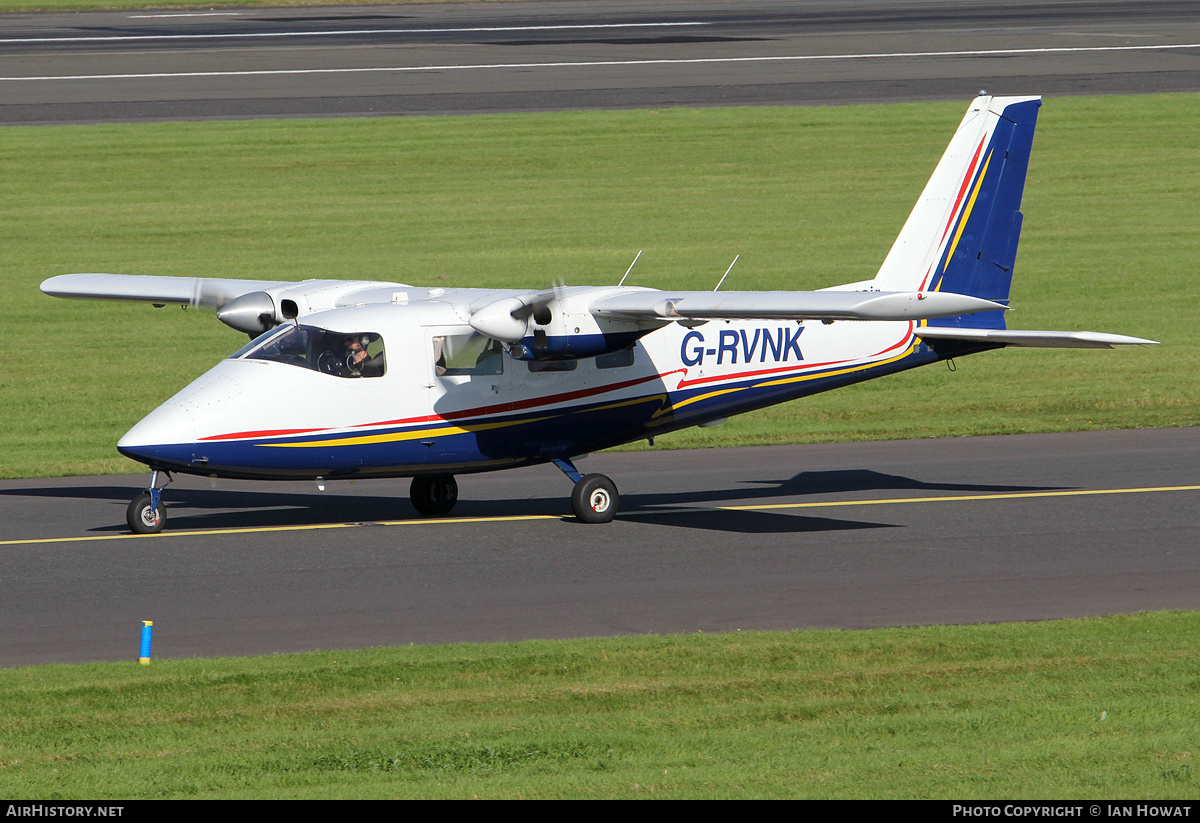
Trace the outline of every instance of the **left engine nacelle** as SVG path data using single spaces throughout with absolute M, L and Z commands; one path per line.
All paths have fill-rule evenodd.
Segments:
M 241 295 L 218 309 L 216 313 L 219 320 L 232 328 L 246 333 L 253 337 L 273 328 L 286 318 L 278 315 L 274 299 L 266 291 L 257 291 Z

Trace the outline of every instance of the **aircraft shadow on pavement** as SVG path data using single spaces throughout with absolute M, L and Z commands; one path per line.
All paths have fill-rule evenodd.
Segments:
M 767 534 L 821 532 L 884 528 L 899 528 L 898 524 L 857 521 L 749 510 L 691 509 L 663 509 L 655 511 L 640 509 L 627 514 L 628 520 L 662 526 L 748 534 Z
M 906 477 L 862 469 L 804 472 L 784 480 L 747 480 L 753 488 L 714 489 L 691 492 L 630 495 L 621 497 L 623 513 L 640 521 L 683 527 L 753 533 L 833 531 L 837 530 L 899 527 L 895 524 L 835 519 L 790 513 L 720 509 L 680 510 L 685 505 L 700 506 L 717 503 L 730 506 L 747 506 L 756 503 L 777 502 L 782 498 L 843 493 L 860 493 L 880 491 L 943 491 L 994 494 L 1051 490 L 1047 487 L 924 482 Z
M 708 506 L 744 506 L 817 495 L 890 491 L 1001 493 L 1052 490 L 1060 487 L 930 482 L 863 469 L 803 472 L 783 480 L 743 480 L 734 488 L 715 488 L 689 491 L 623 494 L 621 517 L 659 525 L 745 533 L 801 532 L 894 527 L 890 524 L 836 519 L 790 513 L 719 509 Z M 348 484 L 331 481 L 329 492 L 170 487 L 166 494 L 169 530 L 271 527 L 409 520 L 418 518 L 408 501 L 406 481 L 396 481 L 396 495 L 381 495 L 376 491 L 359 494 Z M 563 494 L 507 499 L 471 499 L 468 483 L 452 517 L 558 516 L 572 521 L 565 483 Z M 107 524 L 92 526 L 89 532 L 125 532 L 124 507 L 138 489 L 131 485 L 63 485 L 38 488 L 0 488 L 0 495 L 105 501 L 119 507 L 119 514 L 106 515 Z
M 635 503 L 640 507 L 652 507 L 688 504 L 697 505 L 719 502 L 725 505 L 750 505 L 768 500 L 776 501 L 780 498 L 843 493 L 858 493 L 882 491 L 963 492 L 975 494 L 996 494 L 1054 490 L 1060 487 L 1042 487 L 1026 485 L 971 484 L 938 482 L 932 483 L 870 470 L 858 469 L 811 472 L 802 472 L 784 480 L 741 480 L 744 485 L 736 489 L 707 489 L 688 492 L 670 492 L 622 496 L 623 510 L 629 510 L 630 504 Z
M 980 494 L 994 494 L 1060 490 L 1064 487 L 985 484 L 946 482 L 926 482 L 899 475 L 893 475 L 865 469 L 802 472 L 786 480 L 752 480 L 746 482 L 777 485 L 771 493 L 797 495 L 842 492 L 857 492 L 891 490 L 930 491 L 953 491 Z

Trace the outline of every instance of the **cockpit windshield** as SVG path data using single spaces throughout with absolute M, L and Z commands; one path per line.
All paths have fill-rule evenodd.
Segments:
M 382 337 L 376 333 L 365 332 L 343 333 L 311 326 L 287 324 L 262 335 L 232 355 L 230 359 L 255 359 L 286 363 L 340 377 L 350 378 L 382 376 L 387 368 Z

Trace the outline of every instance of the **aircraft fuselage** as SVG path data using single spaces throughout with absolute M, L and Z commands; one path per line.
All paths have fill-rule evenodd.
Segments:
M 274 329 L 193 382 L 128 432 L 117 447 L 123 454 L 158 469 L 211 476 L 262 479 L 391 477 L 487 471 L 569 457 L 692 426 L 934 361 L 939 356 L 913 334 L 913 322 L 725 321 L 666 325 L 645 335 L 631 347 L 598 357 L 527 362 L 511 357 L 463 322 L 461 307 L 479 296 L 466 289 L 432 301 L 352 307 L 309 315 L 301 323 Z M 375 375 L 341 374 L 320 368 L 306 332 L 307 352 L 260 353 L 292 328 L 324 332 L 330 339 L 366 335 L 387 364 Z

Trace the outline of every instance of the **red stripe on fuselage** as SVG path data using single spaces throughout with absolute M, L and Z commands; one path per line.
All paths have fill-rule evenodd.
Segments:
M 913 334 L 913 323 L 909 321 L 909 326 L 907 334 L 897 342 L 865 358 L 852 358 L 847 360 L 831 361 L 816 363 L 807 362 L 783 367 L 750 371 L 689 380 L 685 378 L 680 381 L 679 388 L 723 381 L 733 381 L 775 375 L 782 373 L 795 371 L 814 370 L 841 365 L 853 360 L 878 358 L 906 345 Z
M 295 434 L 303 434 L 324 431 L 328 430 L 321 428 L 303 428 L 301 429 L 266 430 L 231 433 L 201 437 L 198 441 L 212 441 L 232 439 L 284 436 Z

